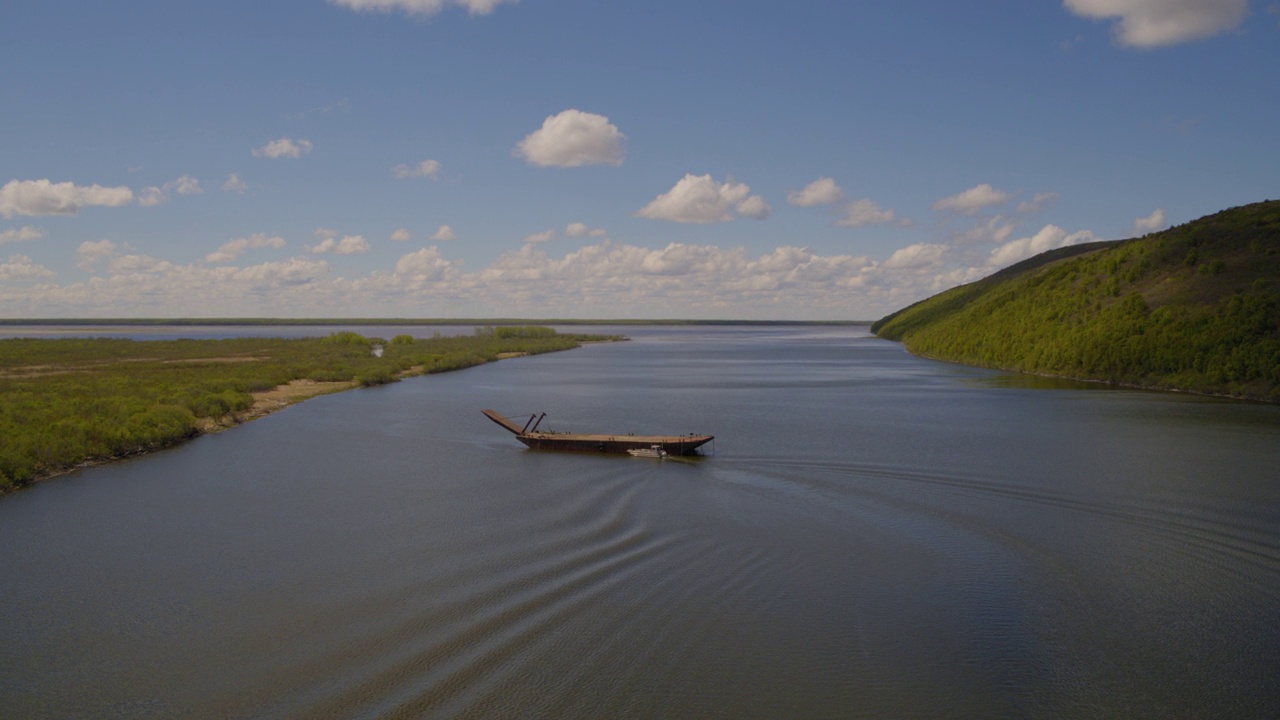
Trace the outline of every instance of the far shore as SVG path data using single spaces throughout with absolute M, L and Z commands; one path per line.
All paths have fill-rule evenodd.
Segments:
M 483 318 L 468 319 L 446 318 L 0 318 L 0 326 L 168 326 L 349 326 L 353 327 L 402 326 L 518 326 L 536 325 L 585 326 L 822 326 L 871 325 L 873 320 L 771 320 L 719 319 L 545 319 Z

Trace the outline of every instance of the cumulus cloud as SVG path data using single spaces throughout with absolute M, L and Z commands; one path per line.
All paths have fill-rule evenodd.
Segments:
M 604 228 L 597 228 L 593 229 L 584 223 L 578 222 L 568 224 L 565 230 L 566 237 L 606 237 L 608 233 Z
M 185 195 L 200 194 L 204 192 L 199 183 L 198 179 L 188 175 L 185 175 L 173 181 L 172 185 L 176 192 L 181 195 Z
M 126 186 L 106 187 L 96 184 L 89 186 L 78 186 L 71 182 L 52 183 L 48 179 L 32 180 L 18 180 L 14 179 L 0 187 L 0 216 L 11 219 L 14 215 L 33 216 L 58 215 L 76 215 L 82 207 L 92 206 L 118 207 L 130 204 L 133 200 L 133 192 Z
M 987 264 L 993 267 L 1003 267 L 1034 256 L 1049 250 L 1098 240 L 1099 238 L 1090 231 L 1086 230 L 1068 234 L 1064 229 L 1053 225 L 1047 225 L 1033 236 L 1011 241 L 992 251 Z
M 901 250 L 888 261 L 877 263 L 864 256 L 818 253 L 805 247 L 783 246 L 754 255 L 742 247 L 674 243 L 652 248 L 602 241 L 561 254 L 548 253 L 549 244 L 526 243 L 510 250 L 485 267 L 468 272 L 433 245 L 406 254 L 385 268 L 336 278 L 323 258 L 311 255 L 247 266 L 198 262 L 181 264 L 130 252 L 109 241 L 84 244 L 76 255 L 91 271 L 84 280 L 69 282 L 0 283 L 0 308 L 35 308 L 49 316 L 130 315 L 254 315 L 267 305 L 280 315 L 384 315 L 493 316 L 515 313 L 522 316 L 599 317 L 600 308 L 623 307 L 636 317 L 803 319 L 874 318 L 944 289 L 989 273 L 991 268 L 957 265 L 956 252 L 926 244 Z M 15 261 L 11 276 L 36 277 L 26 261 Z M 338 241 L 337 234 L 327 230 L 322 239 Z
M 448 224 L 441 224 L 437 230 L 429 239 L 430 241 L 445 242 L 457 240 L 457 237 L 453 229 Z
M 359 254 L 369 251 L 370 247 L 366 240 L 361 235 L 347 235 L 338 240 L 336 231 L 322 228 L 315 231 L 316 237 L 320 238 L 321 242 L 313 246 L 308 246 L 307 250 L 314 254 L 336 254 L 340 255 Z
M 814 181 L 801 190 L 797 191 L 789 191 L 787 195 L 787 202 L 792 205 L 804 207 L 810 207 L 838 202 L 843 196 L 843 192 L 833 179 L 828 177 L 823 177 Z
M 836 220 L 836 225 L 844 227 L 857 227 L 865 225 L 889 223 L 895 221 L 895 211 L 882 209 L 874 202 L 868 199 L 860 199 L 844 207 L 841 219 Z
M 247 186 L 237 173 L 230 173 L 221 188 L 227 192 L 234 192 L 239 194 L 243 194 L 247 191 Z
M 619 165 L 623 163 L 625 136 L 604 116 L 572 109 L 568 109 L 545 119 L 541 128 L 526 136 L 513 151 L 513 155 L 524 158 L 529 164 L 540 166 L 575 167 L 598 164 Z
M 749 196 L 750 188 L 746 184 L 729 181 L 722 183 L 715 182 L 710 175 L 696 176 L 687 173 L 672 189 L 660 195 L 634 214 L 639 217 L 683 223 L 709 224 L 734 220 L 734 212 L 758 219 L 768 216 L 769 208 L 759 196 Z
M 411 235 L 406 228 L 401 228 L 392 232 L 388 239 L 398 242 L 406 242 L 411 240 Z
M 16 228 L 0 231 L 0 245 L 13 242 L 18 242 L 34 240 L 41 238 L 45 234 L 43 230 L 29 226 L 24 226 L 20 228 Z
M 139 192 L 137 202 L 139 206 L 148 207 L 158 205 L 168 202 L 170 198 L 170 194 L 175 192 L 180 195 L 187 195 L 200 194 L 204 192 L 197 179 L 188 175 L 184 175 L 176 180 L 166 183 L 162 186 L 149 186 L 144 188 Z
M 1064 0 L 1064 6 L 1076 15 L 1097 20 L 1119 18 L 1113 29 L 1115 40 L 1121 45 L 1146 49 L 1172 45 L 1212 36 L 1239 27 L 1247 11 L 1247 0 Z
M 43 279 L 52 277 L 56 274 L 43 266 L 33 263 L 30 257 L 23 255 L 11 255 L 6 263 L 0 263 L 0 281 L 17 281 Z
M 403 256 L 397 261 L 395 268 L 395 275 L 407 277 L 415 282 L 442 278 L 453 268 L 453 264 L 442 256 L 437 247 L 431 246 Z
M 441 167 L 440 163 L 434 160 L 429 159 L 419 162 L 412 166 L 401 164 L 392 168 L 392 172 L 395 177 L 399 179 L 417 178 L 424 177 L 435 179 L 437 174 Z
M 211 263 L 228 263 L 249 249 L 268 247 L 278 249 L 284 247 L 285 243 L 284 239 L 278 236 L 269 236 L 264 233 L 256 233 L 248 237 L 234 239 L 224 244 L 216 251 L 206 256 L 205 261 Z
M 884 262 L 883 267 L 893 269 L 918 269 L 932 267 L 940 264 L 948 251 L 948 246 L 941 244 L 934 244 L 918 243 L 897 250 Z
M 278 159 L 282 158 L 295 159 L 312 151 L 313 145 L 309 140 L 305 139 L 294 140 L 286 137 L 271 141 L 260 147 L 252 150 L 252 155 L 256 157 L 264 157 L 272 159 Z
M 691 314 L 703 317 L 736 312 L 749 304 L 764 314 L 782 312 L 793 316 L 823 311 L 847 302 L 851 292 L 870 285 L 867 274 L 875 272 L 875 265 L 863 256 L 821 256 L 808 249 L 786 246 L 752 259 L 744 249 L 674 243 L 654 249 L 605 242 L 577 249 L 561 258 L 549 257 L 539 246 L 529 245 L 505 254 L 477 275 L 484 288 L 508 288 L 520 294 L 507 300 L 512 305 L 538 306 L 570 302 L 591 307 L 623 306 L 657 315 L 687 317 Z
M 527 236 L 521 242 L 528 244 L 537 244 L 547 242 L 553 238 L 555 233 L 554 229 L 550 229 Z
M 84 270 L 89 271 L 117 254 L 118 248 L 115 242 L 106 239 L 99 241 L 84 241 L 78 248 L 76 252 L 77 266 Z
M 137 201 L 138 205 L 144 207 L 151 207 L 165 203 L 169 200 L 169 196 L 161 187 L 155 186 L 149 186 L 139 190 Z
M 1012 197 L 1009 193 L 995 189 L 989 184 L 983 183 L 953 196 L 941 199 L 934 203 L 932 207 L 935 211 L 951 211 L 963 214 L 973 214 L 987 207 L 1004 204 Z
M 1165 216 L 1165 211 L 1161 208 L 1156 208 L 1149 216 L 1137 218 L 1134 224 L 1134 230 L 1135 234 L 1143 234 L 1162 230 L 1168 227 Z
M 451 6 L 463 8 L 471 15 L 475 16 L 491 14 L 499 4 L 515 4 L 519 0 L 329 0 L 332 4 L 356 11 L 389 13 L 399 11 L 411 16 L 426 17 L 434 15 Z
M 760 195 L 754 195 L 747 198 L 735 206 L 737 213 L 745 217 L 758 220 L 766 219 L 771 214 L 771 208 Z

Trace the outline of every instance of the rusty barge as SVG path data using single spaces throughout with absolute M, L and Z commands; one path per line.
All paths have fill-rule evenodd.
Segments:
M 547 431 L 539 431 L 538 427 L 547 414 L 534 415 L 522 426 L 493 410 L 485 409 L 482 413 L 491 420 L 514 434 L 518 440 L 532 449 L 563 451 L 624 454 L 631 450 L 657 448 L 669 455 L 685 455 L 696 454 L 699 447 L 715 439 L 710 435 L 690 435 L 676 436 L 590 434 Z

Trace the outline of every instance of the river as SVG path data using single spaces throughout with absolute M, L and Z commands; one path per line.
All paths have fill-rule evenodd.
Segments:
M 1276 718 L 1280 704 L 1280 407 L 1037 379 L 919 359 L 857 327 L 594 327 L 634 338 L 317 398 L 237 428 L 149 456 L 81 470 L 0 498 L 0 716 L 22 718 Z M 532 452 L 479 413 L 485 407 L 513 416 L 544 411 L 555 430 L 717 435 L 706 457 L 688 461 Z

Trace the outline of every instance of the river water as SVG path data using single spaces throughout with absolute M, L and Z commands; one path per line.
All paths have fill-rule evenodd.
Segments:
M 632 341 L 514 360 L 311 400 L 244 426 L 153 455 L 61 476 L 0 500 L 0 716 L 20 718 L 1276 718 L 1280 707 L 1280 407 L 1047 381 L 919 359 L 854 327 L 628 328 Z M 516 415 L 547 410 L 553 430 L 716 434 L 714 454 L 690 461 L 532 452 L 480 414 L 482 407 Z

